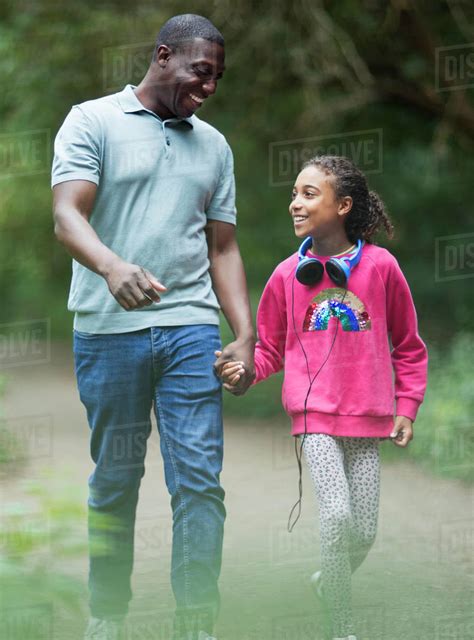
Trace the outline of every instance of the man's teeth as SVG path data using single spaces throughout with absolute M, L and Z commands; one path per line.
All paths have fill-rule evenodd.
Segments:
M 192 99 L 200 104 L 202 104 L 204 101 L 204 99 L 198 97 L 193 94 L 189 94 Z
M 307 216 L 294 216 L 294 221 L 297 222 L 301 222 L 307 219 Z

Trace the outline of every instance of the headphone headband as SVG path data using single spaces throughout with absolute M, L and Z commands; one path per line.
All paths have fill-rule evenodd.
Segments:
M 346 286 L 352 269 L 360 262 L 363 247 L 365 243 L 362 239 L 358 239 L 357 244 L 354 250 L 347 254 L 339 257 L 330 257 L 326 262 L 325 269 L 331 279 L 340 286 Z M 301 244 L 298 250 L 298 263 L 295 275 L 299 282 L 306 285 L 310 285 L 315 284 L 321 280 L 324 270 L 322 262 L 317 257 L 306 257 L 306 253 L 311 247 L 314 239 L 309 235 Z
M 307 252 L 310 248 L 311 247 L 313 242 L 313 238 L 310 236 L 306 238 L 300 246 L 298 250 L 298 259 L 300 260 L 304 259 Z

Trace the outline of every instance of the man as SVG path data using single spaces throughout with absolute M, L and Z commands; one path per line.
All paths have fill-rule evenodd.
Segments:
M 221 383 L 213 368 L 215 350 L 219 350 L 219 303 L 235 336 L 215 365 L 233 359 L 246 362 L 245 387 L 252 382 L 254 337 L 244 271 L 235 235 L 235 191 L 232 154 L 223 136 L 193 114 L 214 93 L 224 70 L 224 39 L 218 30 L 204 17 L 188 14 L 171 18 L 160 30 L 151 65 L 138 87 L 128 85 L 119 93 L 74 106 L 56 137 L 53 176 L 55 234 L 74 259 L 68 309 L 74 312 L 74 343 L 75 367 L 81 401 L 85 405 L 91 430 L 91 454 L 96 466 L 89 482 L 90 590 L 91 617 L 85 638 L 119 639 L 131 592 L 135 514 L 153 408 L 157 420 L 166 479 L 173 513 L 173 539 L 171 580 L 176 602 L 174 637 L 180 639 L 210 638 L 218 608 L 218 588 L 225 512 L 219 479 L 222 463 Z

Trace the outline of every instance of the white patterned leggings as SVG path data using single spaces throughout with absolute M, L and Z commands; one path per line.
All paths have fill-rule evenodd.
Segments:
M 303 448 L 314 485 L 319 506 L 322 582 L 324 597 L 330 612 L 333 636 L 344 637 L 353 633 L 351 594 L 351 575 L 362 563 L 375 539 L 377 526 L 380 486 L 379 438 L 345 437 L 322 434 L 305 434 Z

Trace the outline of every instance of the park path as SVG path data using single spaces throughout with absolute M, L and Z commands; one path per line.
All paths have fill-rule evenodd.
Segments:
M 223 478 L 228 512 L 221 583 L 222 609 L 218 632 L 221 640 L 319 640 L 322 636 L 318 620 L 320 615 L 306 582 L 318 563 L 319 552 L 315 519 L 315 504 L 309 479 L 305 472 L 303 514 L 292 534 L 286 533 L 287 514 L 297 495 L 297 475 L 292 442 L 284 419 L 274 424 L 250 419 L 245 422 L 225 421 L 225 458 Z M 379 533 L 372 552 L 353 580 L 354 602 L 360 640 L 392 640 L 465 639 L 474 637 L 472 581 L 473 575 L 473 534 L 472 489 L 459 482 L 429 475 L 408 461 L 383 464 Z M 27 492 L 30 484 L 41 485 L 50 496 L 65 490 L 73 501 L 86 502 L 87 478 L 92 469 L 88 453 L 88 428 L 84 409 L 79 400 L 75 384 L 70 343 L 53 343 L 49 363 L 8 369 L 3 411 L 8 428 L 14 430 L 31 459 L 26 466 L 0 480 L 3 503 L 33 503 Z M 168 636 L 172 596 L 168 581 L 171 532 L 168 497 L 165 489 L 157 434 L 154 430 L 149 443 L 146 474 L 142 484 L 136 535 L 135 596 L 130 615 L 131 638 L 165 640 Z M 54 639 L 81 638 L 60 610 L 54 625 Z M 83 556 L 62 561 L 62 569 L 86 582 L 86 560 Z M 80 522 L 78 535 L 85 537 L 85 522 Z

